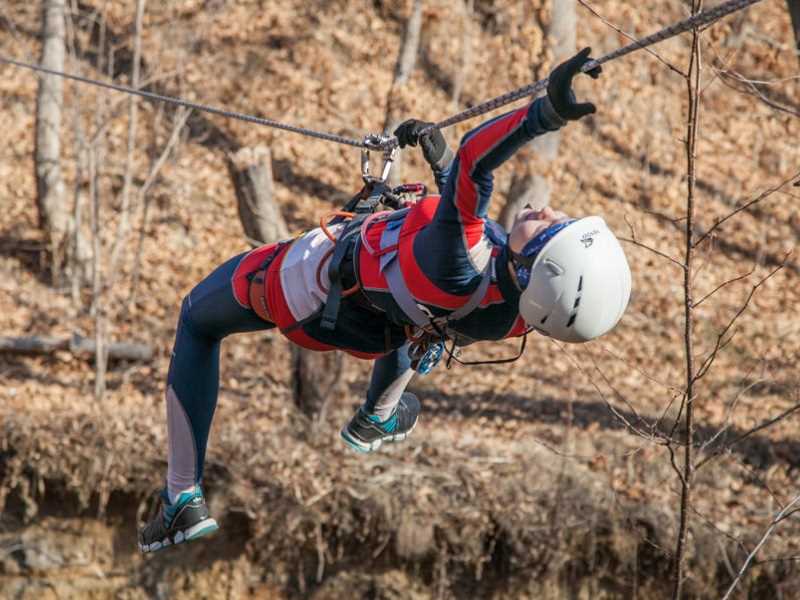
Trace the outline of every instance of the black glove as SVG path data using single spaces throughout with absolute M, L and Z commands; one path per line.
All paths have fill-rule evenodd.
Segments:
M 422 149 L 424 157 L 429 164 L 433 166 L 439 166 L 440 162 L 448 151 L 448 146 L 441 131 L 435 128 L 431 129 L 423 135 L 419 135 L 422 130 L 433 125 L 433 123 L 413 119 L 409 119 L 397 127 L 393 134 L 398 138 L 399 146 L 403 148 L 409 145 L 416 146 L 418 142 Z
M 580 72 L 583 65 L 592 60 L 589 56 L 592 48 L 586 47 L 572 58 L 564 62 L 555 68 L 550 75 L 547 88 L 547 95 L 556 113 L 565 120 L 577 120 L 585 116 L 596 112 L 596 107 L 592 102 L 578 103 L 572 90 L 572 78 Z M 599 65 L 587 72 L 593 79 L 597 79 L 603 70 Z

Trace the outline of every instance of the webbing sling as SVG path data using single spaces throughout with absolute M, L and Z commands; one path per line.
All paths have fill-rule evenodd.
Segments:
M 381 237 L 381 251 L 393 250 L 387 252 L 380 257 L 380 268 L 386 278 L 392 297 L 404 313 L 418 327 L 422 329 L 428 328 L 433 324 L 442 321 L 446 324 L 464 318 L 479 306 L 491 282 L 491 258 L 488 262 L 483 272 L 481 282 L 469 298 L 466 303 L 445 317 L 441 320 L 436 320 L 420 308 L 407 286 L 404 279 L 400 268 L 397 247 L 403 222 L 391 219 Z
M 335 329 L 342 298 L 343 291 L 341 275 L 341 266 L 349 247 L 359 237 L 361 223 L 367 218 L 368 214 L 364 213 L 354 217 L 348 222 L 336 241 L 328 270 L 330 285 L 328 293 L 322 313 L 320 325 L 323 329 L 331 331 Z

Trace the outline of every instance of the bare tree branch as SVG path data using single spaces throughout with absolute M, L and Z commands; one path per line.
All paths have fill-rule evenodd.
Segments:
M 180 108 L 174 115 L 173 127 L 168 141 L 158 158 L 152 166 L 146 180 L 139 190 L 138 195 L 138 202 L 142 207 L 141 222 L 132 272 L 131 289 L 128 301 L 129 308 L 135 301 L 141 269 L 141 259 L 144 241 L 147 230 L 150 203 L 148 193 L 164 165 L 179 141 L 181 133 L 191 114 L 191 109 Z
M 631 223 L 626 213 L 624 217 L 625 221 L 629 228 L 631 233 L 631 238 L 618 237 L 618 239 L 627 243 L 629 243 L 648 250 L 663 258 L 668 260 L 683 270 L 685 270 L 685 265 L 676 259 L 659 250 L 658 250 L 653 247 L 638 241 L 636 233 L 632 223 Z
M 134 159 L 138 121 L 138 96 L 130 95 L 128 99 L 129 107 L 127 141 L 127 150 L 121 198 L 120 217 L 110 253 L 109 277 L 113 279 L 117 271 L 116 267 L 119 260 L 119 253 L 125 245 L 130 227 L 130 207 L 131 190 L 133 185 Z M 130 85 L 134 88 L 138 88 L 140 84 L 141 49 L 142 27 L 146 0 L 136 0 L 136 11 L 134 33 L 134 47 L 132 71 Z
M 683 270 L 686 266 L 684 264 L 663 252 L 660 251 L 644 243 L 640 242 L 633 238 L 618 237 L 619 240 L 648 250 L 653 253 L 671 262 Z
M 721 600 L 728 600 L 731 596 L 757 554 L 780 523 L 782 521 L 790 515 L 795 512 L 794 507 L 800 503 L 800 493 L 788 504 L 779 511 L 765 531 L 757 544 L 747 557 L 734 580 Z
M 778 103 L 767 96 L 759 89 L 759 85 L 766 85 L 750 79 L 733 70 L 719 69 L 717 71 L 723 84 L 737 92 L 753 96 L 771 108 L 788 114 L 795 117 L 800 118 L 800 112 L 794 108 Z M 744 85 L 744 89 L 733 84 L 731 80 Z
M 725 287 L 735 282 L 740 281 L 747 278 L 754 273 L 756 268 L 756 264 L 754 264 L 750 271 L 736 277 L 730 279 L 715 287 L 712 291 L 708 293 L 704 296 L 698 301 L 694 303 L 695 308 L 699 306 L 703 302 Z
M 771 195 L 779 191 L 800 177 L 800 170 L 791 176 L 775 186 L 766 190 L 753 199 L 740 206 L 717 221 L 704 233 L 698 238 L 694 245 L 698 246 L 725 222 L 739 213 L 760 202 Z
M 723 341 L 726 334 L 748 307 L 750 302 L 758 289 L 779 271 L 784 268 L 793 251 L 790 251 L 785 254 L 783 262 L 754 285 L 745 301 L 739 309 L 724 328 L 719 334 L 713 350 L 706 358 L 698 370 L 694 380 L 696 381 L 702 378 L 708 371 L 716 359 L 718 354 L 731 340 L 733 336 L 727 340 Z
M 652 376 L 642 369 L 634 364 L 631 363 L 623 357 L 613 351 L 601 342 L 597 341 L 595 344 L 600 346 L 603 351 L 621 362 L 631 369 L 638 372 L 648 380 L 661 386 L 671 391 L 679 391 L 680 388 L 667 382 L 662 381 Z
M 639 39 L 632 35 L 624 31 L 610 22 L 599 13 L 585 0 L 578 0 L 581 5 L 582 5 L 604 23 L 631 41 L 635 42 L 639 42 Z M 663 57 L 650 47 L 644 47 L 643 49 L 652 55 L 671 70 L 684 78 L 688 78 L 688 75 Z
M 715 441 L 729 429 L 733 412 L 741 399 L 749 390 L 758 385 L 760 380 L 756 380 L 746 386 L 743 386 L 737 393 L 727 407 L 725 418 L 723 420 L 723 426 L 710 438 L 704 442 L 700 448 L 700 452 L 712 445 Z M 748 379 L 752 374 L 756 367 L 754 365 L 743 379 Z
M 554 344 L 566 355 L 568 359 L 588 380 L 597 392 L 600 398 L 606 405 L 615 417 L 624 425 L 627 430 L 640 438 L 658 443 L 664 443 L 658 441 L 656 436 L 651 433 L 643 431 L 635 426 L 613 405 L 608 400 L 605 393 L 603 391 L 586 371 L 577 359 L 573 357 L 564 344 L 561 344 L 551 338 Z M 626 401 L 627 405 L 641 422 L 645 422 Z
M 684 312 L 685 316 L 684 333 L 686 384 L 684 399 L 681 408 L 685 407 L 684 430 L 684 453 L 682 469 L 679 521 L 676 544 L 672 599 L 680 600 L 682 591 L 689 521 L 689 510 L 694 474 L 694 384 L 696 380 L 693 351 L 694 305 L 693 301 L 692 274 L 694 255 L 694 231 L 697 141 L 699 126 L 701 70 L 700 32 L 695 27 L 692 37 L 692 47 L 686 81 L 689 106 L 687 118 L 687 133 L 685 143 L 687 162 L 687 194 L 686 205 L 684 279 Z M 692 14 L 698 13 L 702 5 L 702 0 L 692 0 Z M 677 469 L 674 459 L 673 466 Z
M 757 426 L 738 436 L 730 442 L 718 448 L 698 462 L 695 466 L 696 470 L 700 468 L 713 459 L 730 450 L 735 446 L 754 434 L 767 428 L 781 421 L 800 410 L 800 402 L 796 404 L 774 417 L 763 422 Z M 712 440 L 717 438 L 721 432 L 728 428 L 726 427 L 713 437 Z

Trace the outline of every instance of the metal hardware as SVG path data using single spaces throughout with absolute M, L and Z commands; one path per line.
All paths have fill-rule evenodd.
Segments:
M 397 151 L 398 147 L 391 143 L 391 137 L 377 134 L 368 134 L 363 141 L 363 148 L 361 152 L 361 165 L 362 177 L 365 183 L 375 183 L 373 182 L 385 183 L 391 170 Z M 382 153 L 383 163 L 380 176 L 375 176 L 370 173 L 370 150 L 381 151 Z

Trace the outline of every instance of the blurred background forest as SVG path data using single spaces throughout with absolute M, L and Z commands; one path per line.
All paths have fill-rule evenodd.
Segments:
M 522 359 L 511 365 L 439 368 L 411 383 L 424 404 L 420 424 L 409 441 L 367 456 L 355 455 L 338 441 L 338 428 L 360 404 L 371 364 L 335 355 L 306 356 L 273 332 L 229 338 L 223 345 L 221 395 L 210 442 L 206 480 L 210 508 L 223 527 L 216 537 L 144 558 L 136 550 L 135 530 L 161 484 L 165 465 L 164 382 L 180 300 L 210 269 L 262 240 L 308 229 L 360 188 L 359 154 L 351 148 L 123 95 L 0 65 L 0 374 L 0 598 L 670 598 L 800 598 L 800 417 L 799 206 L 800 66 L 795 32 L 800 26 L 798 2 L 769 0 L 708 27 L 699 38 L 699 86 L 687 93 L 692 33 L 609 64 L 598 81 L 578 81 L 578 94 L 597 103 L 599 113 L 527 147 L 497 172 L 491 216 L 503 220 L 523 203 L 549 204 L 572 215 L 600 214 L 626 242 L 634 289 L 629 309 L 614 333 L 583 346 L 565 346 L 534 334 Z M 630 41 L 613 26 L 639 37 L 687 16 L 693 7 L 678 0 L 638 3 L 615 0 L 576 0 L 234 1 L 11 0 L 0 5 L 0 55 L 37 64 L 47 54 L 57 69 L 350 136 L 379 132 L 410 116 L 433 121 L 546 76 L 551 67 L 585 45 L 600 56 Z M 418 150 L 404 151 L 393 177 L 433 184 Z M 691 310 L 686 310 L 687 187 L 693 187 Z M 513 356 L 516 344 L 479 344 L 463 352 L 469 360 Z M 694 175 L 687 166 L 687 126 L 694 96 L 699 98 Z M 688 378 L 684 318 L 692 317 L 693 370 Z M 479 120 L 444 130 L 452 146 Z

